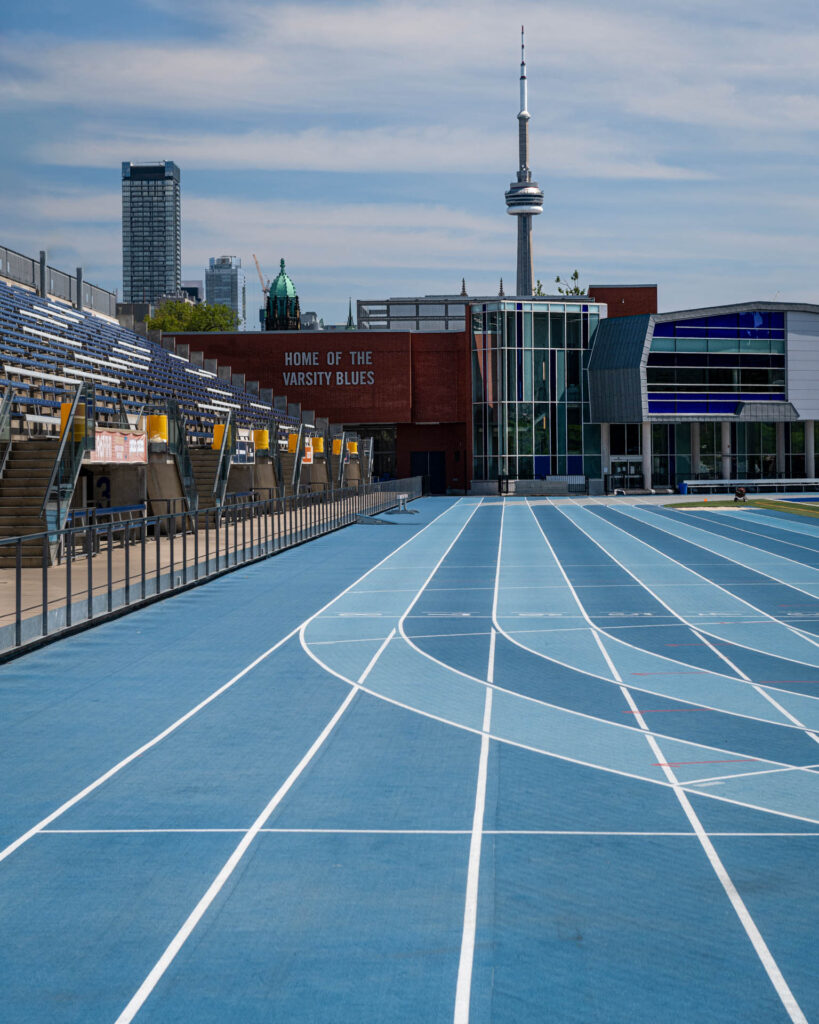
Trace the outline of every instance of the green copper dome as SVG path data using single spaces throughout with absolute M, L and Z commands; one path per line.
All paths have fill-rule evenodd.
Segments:
M 278 299 L 293 299 L 297 296 L 294 284 L 285 271 L 285 260 L 282 258 L 280 262 L 280 272 L 271 284 L 269 295 Z
M 279 273 L 269 286 L 264 319 L 265 329 L 274 331 L 285 330 L 300 330 L 300 311 L 299 300 L 294 284 L 285 271 L 285 260 L 281 259 Z

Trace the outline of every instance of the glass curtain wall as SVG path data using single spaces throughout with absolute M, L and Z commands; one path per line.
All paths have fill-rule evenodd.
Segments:
M 599 322 L 599 308 L 596 304 L 544 302 L 500 302 L 472 305 L 473 479 L 488 480 L 501 474 L 520 479 L 540 479 L 557 475 L 600 476 L 600 426 L 589 422 L 587 367 L 589 349 Z
M 783 312 L 749 312 L 662 322 L 655 325 L 646 372 L 649 414 L 706 415 L 733 414 L 738 402 L 785 401 L 785 333 Z

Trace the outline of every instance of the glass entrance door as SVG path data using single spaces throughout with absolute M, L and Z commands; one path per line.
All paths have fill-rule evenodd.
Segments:
M 610 484 L 610 488 L 641 488 L 643 485 L 642 458 L 618 457 L 612 457 Z

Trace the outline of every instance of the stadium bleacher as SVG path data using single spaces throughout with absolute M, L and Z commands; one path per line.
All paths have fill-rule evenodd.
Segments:
M 0 282 L 0 387 L 13 389 L 13 423 L 19 434 L 54 433 L 59 429 L 60 404 L 69 400 L 77 386 L 84 381 L 95 385 L 97 422 L 120 421 L 123 409 L 130 414 L 162 409 L 167 400 L 176 399 L 185 420 L 189 445 L 209 443 L 214 427 L 232 409 L 240 428 L 266 428 L 273 414 L 270 404 L 211 372 L 108 319 L 39 297 L 35 293 Z M 298 420 L 276 411 L 279 423 L 297 425 Z

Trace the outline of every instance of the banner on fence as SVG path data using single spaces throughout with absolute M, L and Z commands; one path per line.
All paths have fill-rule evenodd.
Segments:
M 95 445 L 93 450 L 88 453 L 87 462 L 99 464 L 148 463 L 147 434 L 96 428 Z

